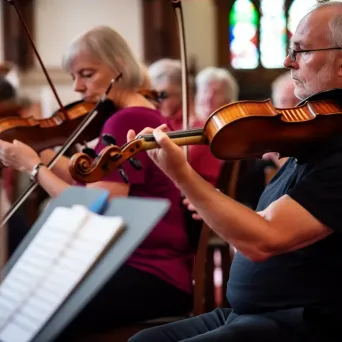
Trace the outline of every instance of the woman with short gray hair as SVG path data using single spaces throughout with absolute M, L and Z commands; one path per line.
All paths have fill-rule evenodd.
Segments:
M 238 100 L 239 92 L 239 87 L 237 82 L 231 73 L 226 69 L 214 67 L 207 67 L 198 73 L 195 80 L 197 92 L 196 91 L 195 103 L 196 113 L 200 119 L 205 121 L 212 112 L 224 105 Z

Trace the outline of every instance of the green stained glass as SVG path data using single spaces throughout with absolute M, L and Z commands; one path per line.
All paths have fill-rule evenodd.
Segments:
M 236 22 L 248 22 L 253 24 L 256 25 L 258 24 L 258 14 L 252 2 L 247 0 L 248 1 L 235 1 L 235 2 L 230 13 L 230 24 L 235 26 Z
M 258 17 L 258 13 L 253 3 L 249 0 L 235 0 L 229 16 L 230 27 L 229 25 L 230 49 L 230 61 L 233 68 L 240 69 L 255 69 L 258 65 L 258 49 L 257 28 L 259 19 Z

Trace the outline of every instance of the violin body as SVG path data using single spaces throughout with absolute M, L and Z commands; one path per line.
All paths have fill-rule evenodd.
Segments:
M 77 101 L 65 106 L 67 117 L 61 110 L 57 110 L 50 118 L 44 119 L 37 119 L 32 117 L 28 118 L 22 118 L 18 116 L 0 117 L 0 139 L 11 142 L 15 139 L 27 144 L 33 148 L 38 152 L 50 148 L 63 145 L 68 138 L 77 128 L 83 120 L 86 115 L 93 109 L 94 104 L 81 101 Z M 83 133 L 78 138 L 78 142 L 89 141 L 99 136 L 101 130 L 104 123 L 115 111 L 114 104 L 110 101 L 106 101 L 99 107 L 99 113 Z
M 225 160 L 235 160 L 259 157 L 268 152 L 278 152 L 281 157 L 297 156 L 304 153 L 315 145 L 336 134 L 342 134 L 342 89 L 334 89 L 316 94 L 304 100 L 295 107 L 281 109 L 274 107 L 270 100 L 260 101 L 241 101 L 229 104 L 218 109 L 210 115 L 204 126 L 204 134 L 207 138 L 211 151 L 215 157 Z
M 178 145 L 207 144 L 215 157 L 224 160 L 235 160 L 259 157 L 268 152 L 278 152 L 281 157 L 298 156 L 311 150 L 333 136 L 342 133 L 342 89 L 334 89 L 316 94 L 304 100 L 294 108 L 285 108 L 281 109 L 274 107 L 270 100 L 260 101 L 239 101 L 221 107 L 211 114 L 205 124 L 203 129 L 197 129 L 169 132 L 168 136 Z M 121 147 L 112 145 L 104 148 L 94 160 L 83 153 L 76 153 L 70 160 L 69 170 L 73 178 L 78 181 L 87 183 L 99 181 L 105 176 L 109 174 L 140 151 L 144 151 L 158 147 L 153 135 L 137 136 L 137 138 Z

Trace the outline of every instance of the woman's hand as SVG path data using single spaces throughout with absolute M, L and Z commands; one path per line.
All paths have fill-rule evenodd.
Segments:
M 160 147 L 152 150 L 147 151 L 148 155 L 161 170 L 170 178 L 174 181 L 183 181 L 187 176 L 190 166 L 187 162 L 182 148 L 173 143 L 171 139 L 164 133 L 167 129 L 167 125 L 162 125 L 154 129 L 149 127 L 140 132 L 139 135 L 149 134 L 153 134 L 156 141 Z M 136 133 L 132 130 L 130 130 L 127 135 L 127 140 L 130 141 L 136 138 Z
M 0 140 L 0 160 L 2 164 L 6 167 L 12 168 L 25 173 L 30 174 L 35 166 L 41 161 L 39 155 L 29 146 L 15 139 L 12 144 L 3 140 Z
M 192 218 L 196 220 L 202 220 L 201 216 L 198 214 L 196 209 L 190 201 L 186 198 L 183 201 L 183 203 L 187 208 L 189 211 L 193 212 L 192 214 Z

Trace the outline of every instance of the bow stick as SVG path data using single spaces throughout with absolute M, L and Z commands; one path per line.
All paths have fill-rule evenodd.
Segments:
M 189 124 L 189 88 L 188 75 L 187 56 L 186 45 L 184 24 L 182 7 L 181 0 L 171 0 L 176 16 L 177 20 L 180 48 L 181 59 L 182 71 L 182 125 L 183 130 L 188 130 Z M 184 150 L 187 160 L 188 158 L 188 146 L 183 146 Z

